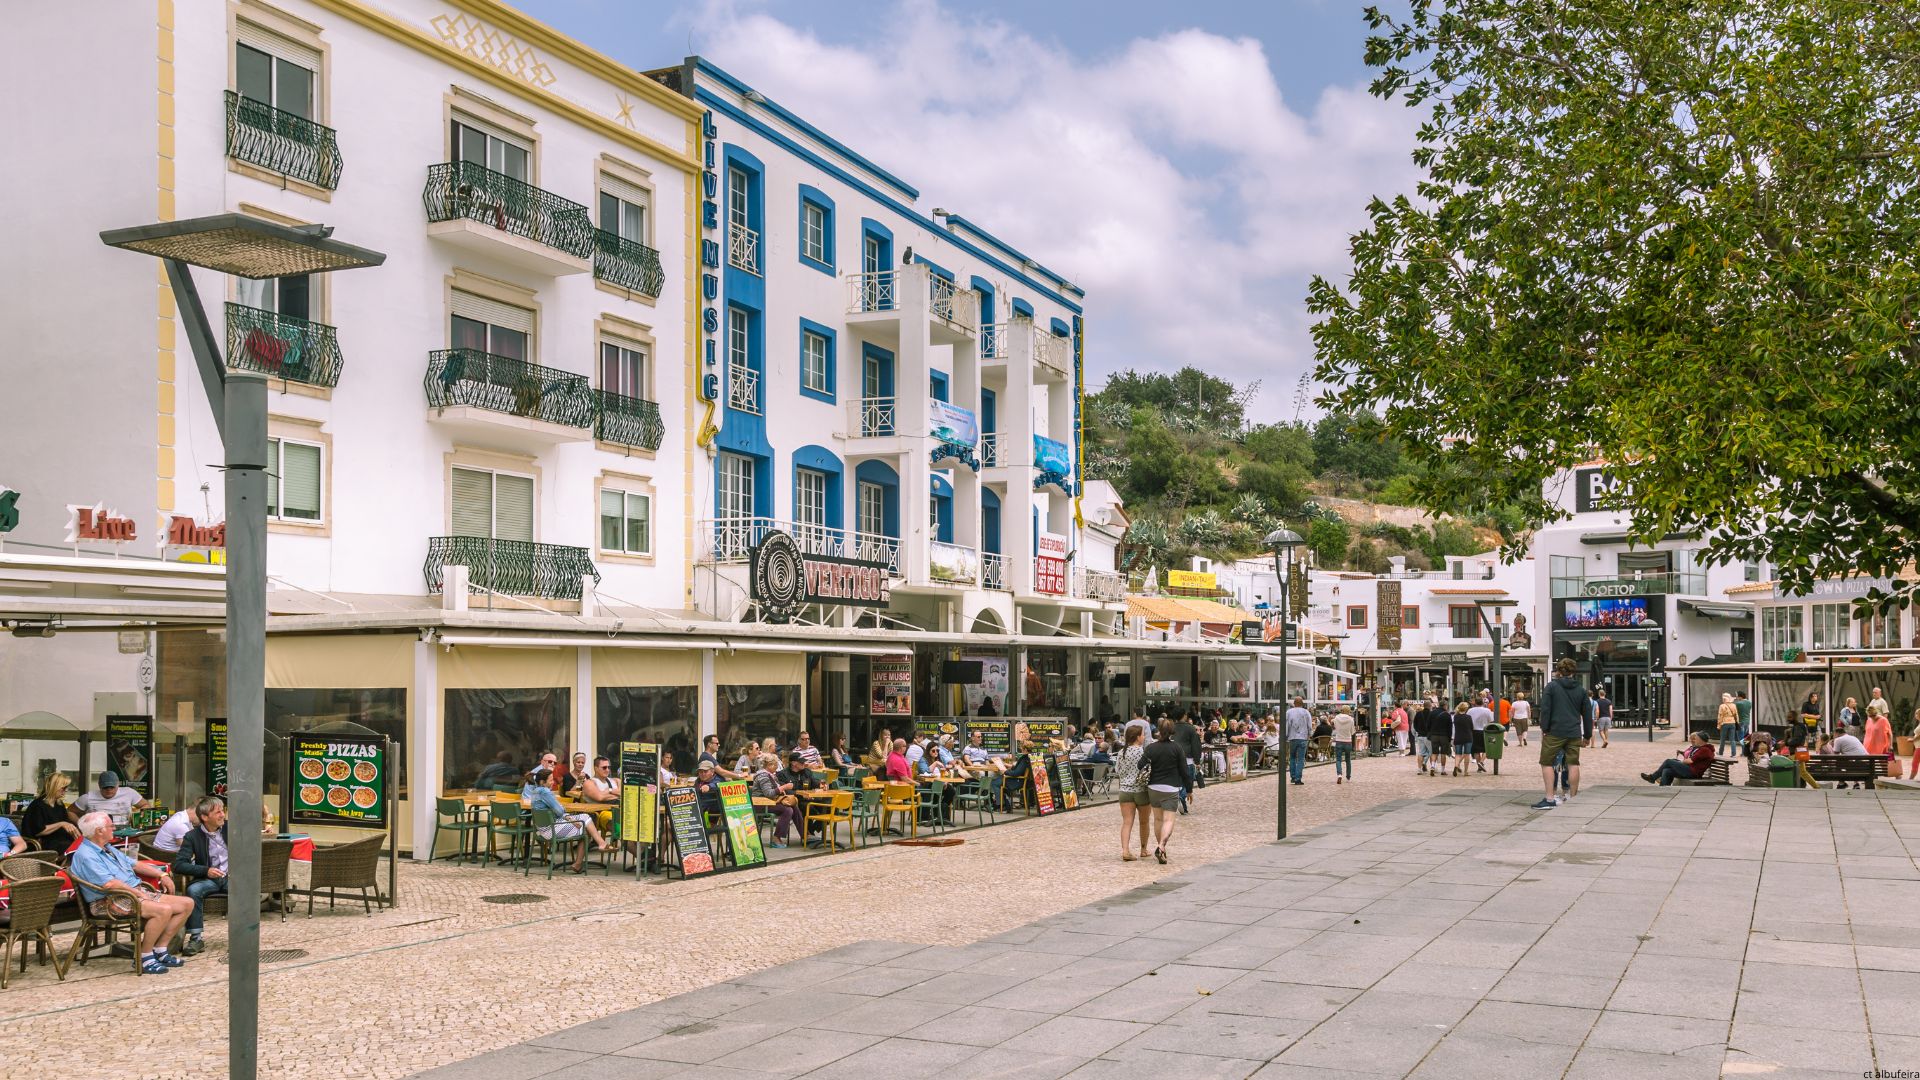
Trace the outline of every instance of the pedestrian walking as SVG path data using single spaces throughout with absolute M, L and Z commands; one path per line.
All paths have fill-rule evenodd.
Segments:
M 1573 677 L 1577 667 L 1573 659 L 1563 657 L 1556 665 L 1556 676 L 1543 691 L 1540 724 L 1540 755 L 1545 793 L 1543 799 L 1533 804 L 1533 809 L 1551 809 L 1561 804 L 1554 794 L 1559 770 L 1563 764 L 1566 770 L 1566 799 L 1577 796 L 1579 784 L 1579 751 L 1582 745 L 1583 725 L 1589 712 L 1589 701 L 1586 689 Z
M 1738 736 L 1739 724 L 1739 712 L 1732 693 L 1723 693 L 1717 713 L 1719 740 L 1717 751 L 1718 756 L 1731 759 L 1735 749 L 1741 742 Z
M 1600 748 L 1605 748 L 1609 745 L 1611 728 L 1614 712 L 1614 703 L 1608 698 L 1606 687 L 1597 688 L 1593 702 L 1593 730 L 1589 735 L 1587 741 L 1590 747 L 1596 738 L 1600 740 Z M 1648 723 L 1652 724 L 1652 716 L 1649 712 Z
M 1478 703 L 1468 710 L 1471 728 L 1471 745 L 1476 771 L 1486 772 L 1486 728 L 1495 722 L 1495 714 L 1490 706 L 1491 692 L 1486 692 Z
M 1122 861 L 1135 861 L 1130 842 L 1138 818 L 1139 858 L 1145 858 L 1149 852 L 1149 813 L 1150 801 L 1144 764 L 1146 726 L 1129 725 L 1125 729 L 1123 747 L 1115 754 L 1112 767 L 1121 815 L 1120 849 Z
M 1404 754 L 1412 754 L 1409 736 L 1410 715 L 1404 701 L 1398 701 L 1390 714 L 1390 721 L 1394 734 L 1397 750 Z
M 1447 770 L 1452 737 L 1452 715 L 1441 705 L 1437 696 L 1429 696 L 1428 706 L 1423 715 L 1426 719 L 1426 731 L 1431 749 L 1431 760 L 1428 771 L 1429 775 L 1440 775 Z
M 1178 722 L 1174 726 L 1173 741 L 1187 757 L 1188 767 L 1188 783 L 1181 797 L 1180 814 L 1188 813 L 1188 801 L 1195 786 L 1205 787 L 1201 775 L 1202 740 L 1198 729 L 1193 723 L 1190 715 L 1183 711 Z
M 1148 771 L 1147 786 L 1151 818 L 1155 841 L 1154 856 L 1162 865 L 1168 861 L 1167 848 L 1181 804 L 1180 792 L 1190 790 L 1191 778 L 1184 751 L 1173 741 L 1174 724 L 1163 720 L 1156 734 L 1156 740 L 1145 752 L 1143 759 Z
M 1337 785 L 1352 779 L 1353 753 L 1356 727 L 1355 718 L 1344 705 L 1333 719 L 1332 751 Z M 1344 767 L 1344 778 L 1341 772 Z
M 1735 705 L 1738 716 L 1738 736 L 1741 743 L 1744 747 L 1752 730 L 1753 704 L 1748 697 L 1746 690 L 1742 689 L 1735 692 Z
M 1312 732 L 1313 716 L 1304 706 L 1304 698 L 1294 697 L 1292 706 L 1287 712 L 1285 718 L 1285 733 L 1288 749 L 1288 764 L 1291 784 L 1302 785 L 1307 746 Z
M 1451 775 L 1456 776 L 1463 775 L 1473 752 L 1473 718 L 1467 700 L 1458 701 L 1451 723 L 1451 732 L 1455 762 Z
M 1516 692 L 1510 711 L 1510 715 L 1518 746 L 1528 746 L 1527 736 L 1530 723 L 1532 706 L 1525 692 Z

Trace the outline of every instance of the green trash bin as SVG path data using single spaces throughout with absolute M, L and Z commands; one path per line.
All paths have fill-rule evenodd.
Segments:
M 1776 754 L 1769 759 L 1769 787 L 1774 788 L 1794 788 L 1798 786 L 1798 772 L 1796 759 L 1788 755 Z
M 1486 757 L 1493 763 L 1495 774 L 1499 772 L 1499 764 L 1504 752 L 1504 728 L 1497 723 L 1488 725 L 1483 734 Z

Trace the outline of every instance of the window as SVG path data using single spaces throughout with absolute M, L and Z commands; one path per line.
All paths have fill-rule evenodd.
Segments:
M 1473 605 L 1450 605 L 1448 610 L 1449 624 L 1453 637 L 1457 639 L 1466 638 L 1478 639 L 1482 633 L 1478 608 Z
M 1363 605 L 1349 605 L 1346 610 L 1346 624 L 1347 628 L 1362 629 L 1368 627 L 1368 608 Z
M 729 223 L 734 230 L 745 230 L 750 228 L 749 203 L 749 176 L 745 170 L 735 167 L 729 167 L 728 173 Z
M 237 302 L 245 306 L 306 321 L 313 320 L 312 275 L 300 275 L 281 279 L 257 279 L 235 278 Z
M 1898 611 L 1890 613 L 1881 613 L 1872 615 L 1860 622 L 1860 647 L 1867 649 L 1884 649 L 1898 647 Z
M 761 411 L 761 400 L 759 392 L 759 374 L 752 364 L 752 316 L 746 309 L 729 306 L 727 320 L 727 340 L 729 408 L 757 414 Z
M 317 57 L 309 55 L 307 50 L 282 41 L 243 22 L 237 25 L 238 33 L 244 40 L 236 46 L 236 90 L 242 96 L 304 119 L 314 119 Z
M 824 208 L 810 202 L 803 202 L 802 207 L 802 256 L 814 262 L 827 263 L 827 213 Z
M 644 189 L 613 177 L 602 175 L 600 182 L 600 230 L 644 246 L 649 243 L 648 196 Z
M 871 536 L 885 535 L 885 489 L 881 484 L 861 480 L 857 485 L 856 532 Z
M 452 147 L 454 160 L 481 166 L 519 181 L 530 183 L 530 150 L 488 129 L 483 128 L 468 120 L 457 118 L 452 121 Z
M 1585 574 L 1585 559 L 1581 556 L 1567 556 L 1549 555 L 1550 593 L 1553 598 L 1567 598 L 1581 595 Z
M 870 274 L 877 273 L 887 270 L 885 254 L 885 242 L 879 237 L 869 233 L 864 236 L 863 245 L 863 272 Z
M 1404 606 L 1401 610 L 1401 624 L 1404 629 L 1415 629 L 1419 627 L 1420 609 L 1416 606 Z
M 1743 562 L 1743 581 L 1747 583 L 1757 583 L 1764 580 L 1762 565 L 1756 562 Z
M 802 331 L 801 369 L 801 382 L 803 390 L 822 395 L 831 395 L 833 391 L 831 372 L 832 352 L 827 335 L 809 329 Z
M 483 537 L 501 540 L 532 542 L 534 538 L 534 482 L 533 477 L 455 466 L 451 471 L 451 527 L 454 535 Z
M 827 531 L 828 517 L 827 495 L 829 487 L 827 474 L 818 470 L 798 467 L 795 473 L 794 511 L 796 530 L 803 540 L 824 537 Z M 809 546 L 808 551 L 819 551 L 823 549 Z
M 637 399 L 648 399 L 647 354 L 640 346 L 603 340 L 600 347 L 599 389 Z
M 739 454 L 721 453 L 719 457 L 718 517 L 725 519 L 749 519 L 755 517 L 755 463 L 753 459 Z
M 574 713 L 570 688 L 445 689 L 442 716 L 443 773 L 441 790 L 450 791 L 499 786 L 518 791 L 523 774 L 535 767 L 545 753 L 553 753 L 562 764 L 569 763 Z
M 534 323 L 533 311 L 457 290 L 452 293 L 452 310 L 450 339 L 452 348 L 477 350 L 524 362 L 532 360 L 531 339 Z
M 603 487 L 600 494 L 601 534 L 601 549 L 608 552 L 641 555 L 651 554 L 651 497 L 646 494 Z
M 750 367 L 749 328 L 749 314 L 744 310 L 736 307 L 729 309 L 728 320 L 728 357 L 730 366 L 745 368 Z
M 323 447 L 317 444 L 270 438 L 268 461 L 268 515 L 270 519 L 308 523 L 322 521 Z
M 1784 659 L 1787 650 L 1802 647 L 1803 609 L 1799 604 L 1761 607 L 1762 654 L 1761 659 L 1771 661 Z
M 1846 603 L 1812 604 L 1811 649 L 1833 649 L 1850 647 L 1849 634 L 1851 620 L 1849 613 L 1850 605 Z

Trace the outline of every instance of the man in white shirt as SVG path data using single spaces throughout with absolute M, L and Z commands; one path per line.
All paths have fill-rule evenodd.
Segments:
M 1485 773 L 1485 732 L 1487 727 L 1495 722 L 1494 714 L 1488 705 L 1486 696 L 1482 696 L 1475 701 L 1468 714 L 1472 730 L 1472 749 L 1477 771 Z
M 151 846 L 165 851 L 177 853 L 180 849 L 182 841 L 189 830 L 200 826 L 200 821 L 194 806 L 189 806 L 170 816 L 161 827 L 152 841 Z
M 963 755 L 966 763 L 970 765 L 984 765 L 989 761 L 991 754 L 984 748 L 982 732 L 976 731 L 970 734 L 969 744 L 964 748 Z
M 797 744 L 793 749 L 791 753 L 801 756 L 810 770 L 822 768 L 822 755 L 818 748 L 811 743 L 810 733 L 804 730 L 798 733 Z
M 75 802 L 76 809 L 83 814 L 97 812 L 108 814 L 116 828 L 127 826 L 132 810 L 146 808 L 151 804 L 132 788 L 122 787 L 117 772 L 105 771 L 98 775 L 98 790 L 81 795 Z
M 1528 746 L 1527 735 L 1531 717 L 1531 705 L 1524 692 L 1516 692 L 1509 713 L 1518 746 Z

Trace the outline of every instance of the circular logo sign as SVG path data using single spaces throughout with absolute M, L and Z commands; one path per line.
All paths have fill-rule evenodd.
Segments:
M 750 573 L 750 597 L 761 606 L 763 617 L 772 622 L 788 622 L 799 613 L 805 602 L 805 565 L 802 553 L 791 534 L 779 531 L 769 531 L 752 550 Z

